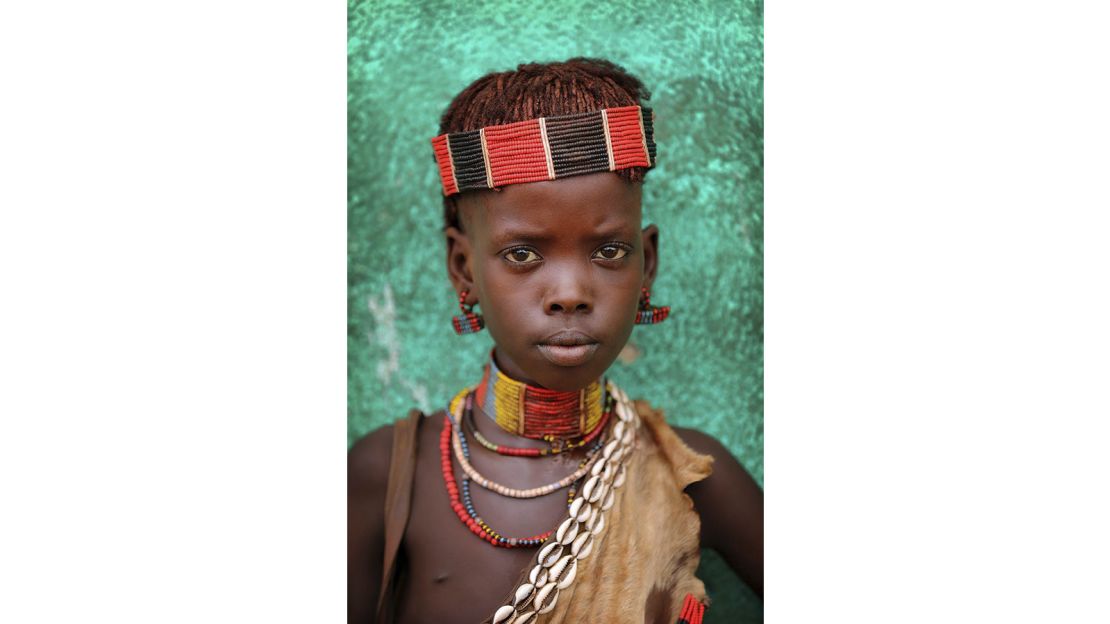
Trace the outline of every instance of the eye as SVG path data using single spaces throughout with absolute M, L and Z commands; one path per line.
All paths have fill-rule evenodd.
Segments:
M 528 264 L 540 261 L 541 259 L 535 252 L 527 248 L 513 248 L 502 256 L 508 261 L 513 264 Z
M 595 257 L 606 260 L 618 260 L 624 258 L 629 253 L 629 249 L 622 245 L 614 244 L 606 244 L 597 250 L 594 255 Z

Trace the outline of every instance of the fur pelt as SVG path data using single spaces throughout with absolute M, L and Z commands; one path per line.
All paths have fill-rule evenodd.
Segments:
M 626 480 L 606 518 L 606 527 L 589 556 L 580 561 L 575 582 L 561 592 L 555 609 L 538 620 L 544 624 L 569 624 L 596 621 L 618 624 L 644 624 L 649 596 L 664 601 L 669 624 L 678 620 L 684 597 L 689 593 L 703 602 L 708 602 L 703 582 L 695 576 L 700 557 L 700 519 L 689 496 L 682 491 L 689 484 L 706 478 L 711 472 L 713 457 L 692 451 L 665 421 L 662 411 L 653 409 L 645 401 L 636 401 L 635 406 L 644 424 L 639 433 L 635 450 L 628 464 Z

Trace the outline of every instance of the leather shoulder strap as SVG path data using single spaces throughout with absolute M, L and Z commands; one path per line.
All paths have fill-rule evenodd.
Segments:
M 375 622 L 388 622 L 383 617 L 383 610 L 389 611 L 390 620 L 392 616 L 392 597 L 398 553 L 410 513 L 419 428 L 424 416 L 420 410 L 410 410 L 407 417 L 394 422 L 392 451 L 385 502 L 385 545 L 383 553 L 383 569 Z

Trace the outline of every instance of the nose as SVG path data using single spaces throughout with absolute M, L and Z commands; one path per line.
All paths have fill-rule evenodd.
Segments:
M 554 314 L 574 312 L 589 313 L 593 307 L 593 301 L 592 288 L 586 271 L 568 270 L 560 271 L 556 280 L 552 283 L 545 296 L 544 305 L 548 314 Z

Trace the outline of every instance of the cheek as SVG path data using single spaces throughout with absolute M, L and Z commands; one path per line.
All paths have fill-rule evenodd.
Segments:
M 621 279 L 619 283 L 613 284 L 610 290 L 612 299 L 617 306 L 625 310 L 632 310 L 636 308 L 639 298 L 641 280 L 636 276 L 628 276 Z
M 640 290 L 642 279 L 639 274 L 632 271 L 623 271 L 610 273 L 599 283 L 605 292 L 599 299 L 597 310 L 604 318 L 604 324 L 613 339 L 627 339 L 630 335 L 635 324 L 635 317 L 639 306 Z
M 501 259 L 495 259 L 491 261 L 484 262 L 475 276 L 476 283 L 483 298 L 483 310 L 488 310 L 495 316 L 503 316 L 511 311 L 518 313 L 523 309 L 524 304 L 533 296 L 530 291 L 530 287 L 520 274 L 504 267 Z
M 619 301 L 621 306 L 627 308 L 636 308 L 639 300 L 643 278 L 643 263 L 642 256 L 635 259 L 627 270 L 616 271 L 610 272 L 607 276 L 607 285 Z

